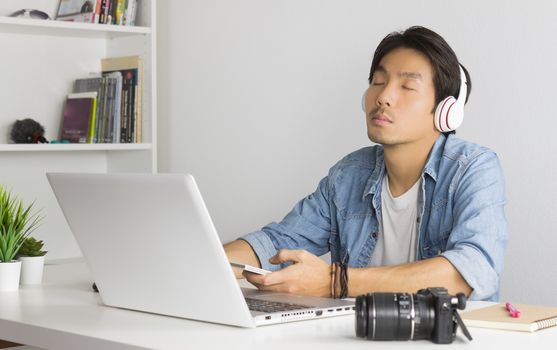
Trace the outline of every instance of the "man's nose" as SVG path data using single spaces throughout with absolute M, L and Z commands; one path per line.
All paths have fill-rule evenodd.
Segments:
M 391 96 L 392 94 L 386 86 L 377 97 L 376 102 L 377 106 L 382 107 L 386 106 L 391 107 L 392 103 L 393 97 Z

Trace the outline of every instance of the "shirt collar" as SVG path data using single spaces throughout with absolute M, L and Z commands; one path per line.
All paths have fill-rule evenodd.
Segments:
M 370 176 L 366 184 L 363 195 L 363 198 L 370 194 L 375 195 L 377 192 L 383 178 L 385 171 L 386 171 L 384 163 L 384 151 L 382 146 L 376 147 L 376 156 L 375 167 Z M 435 142 L 431 150 L 425 165 L 422 174 L 427 174 L 435 181 L 437 181 L 437 176 L 440 162 L 446 141 L 448 137 L 441 133 Z M 450 138 L 453 135 L 449 135 Z
M 371 175 L 366 184 L 363 195 L 363 199 L 370 194 L 374 195 L 378 192 L 378 187 L 381 186 L 381 181 L 383 177 L 385 172 L 384 157 L 384 151 L 382 145 L 375 148 L 376 153 L 375 160 L 375 167 L 371 174 Z
M 437 177 L 439 169 L 440 161 L 442 157 L 448 137 L 453 137 L 452 135 L 446 136 L 442 133 L 441 133 L 434 144 L 431 150 L 426 163 L 424 167 L 423 173 L 427 174 L 435 181 L 437 181 Z

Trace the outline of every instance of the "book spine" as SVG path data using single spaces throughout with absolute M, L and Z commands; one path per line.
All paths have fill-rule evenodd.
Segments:
M 123 84 L 121 84 L 121 90 L 119 100 L 119 111 L 114 123 L 114 143 L 120 143 L 121 141 L 121 122 L 124 111 L 124 101 L 123 88 Z
M 100 22 L 101 6 L 102 0 L 97 0 L 95 6 L 95 15 L 93 21 L 93 23 L 102 23 Z
M 114 111 L 112 125 L 112 143 L 119 143 L 119 131 L 120 133 L 119 127 L 121 111 L 121 105 L 122 83 L 122 76 L 120 72 L 115 75 L 116 81 L 115 90 L 114 107 Z
M 114 7 L 113 11 L 114 17 L 113 23 L 116 25 L 119 25 L 120 23 L 120 4 L 121 0 L 114 0 Z
M 112 77 L 108 77 L 108 94 L 107 103 L 108 105 L 106 118 L 105 123 L 105 129 L 103 135 L 103 143 L 112 143 L 113 122 L 114 114 L 114 109 L 115 87 L 115 81 L 116 79 Z
M 130 95 L 129 108 L 129 112 L 127 120 L 127 124 L 126 137 L 127 143 L 134 143 L 133 136 L 135 112 L 136 95 L 137 87 L 136 83 L 137 79 L 137 69 L 133 69 L 131 75 L 131 82 Z
M 136 137 L 137 115 L 137 111 L 138 93 L 137 85 L 135 85 L 134 92 L 134 97 L 133 112 L 131 120 L 130 143 L 135 143 L 137 142 Z
M 142 140 L 142 129 L 143 125 L 142 121 L 143 109 L 142 105 L 143 99 L 142 100 L 143 88 L 143 75 L 142 60 L 140 56 L 138 59 L 138 64 L 137 87 L 137 92 L 136 115 L 136 142 L 141 144 Z
M 93 100 L 92 105 L 91 115 L 89 124 L 87 142 L 89 143 L 93 143 L 94 139 L 95 126 L 96 122 L 97 102 L 97 98 L 96 96 Z
M 93 141 L 93 143 L 101 143 L 100 136 L 100 124 L 102 123 L 102 119 L 104 115 L 105 93 L 106 93 L 105 88 L 105 80 L 102 76 L 100 79 L 100 83 L 99 92 L 97 103 L 97 107 L 98 113 L 97 111 L 95 130 Z
M 114 18 L 113 14 L 114 8 L 114 4 L 115 0 L 108 0 L 108 4 L 107 17 L 107 24 L 113 24 L 113 20 Z
M 107 1 L 109 0 L 101 0 L 100 11 L 100 16 L 99 23 L 104 24 L 106 23 L 106 19 Z
M 121 115 L 120 128 L 120 143 L 126 143 L 126 126 L 129 112 L 130 98 L 130 92 L 131 82 L 126 73 L 123 81 L 123 103 L 124 107 Z
M 137 11 L 137 0 L 129 0 L 129 1 L 131 4 L 131 6 L 129 20 L 129 25 L 131 26 L 135 26 L 135 22 Z
M 100 124 L 98 130 L 98 143 L 104 143 L 104 136 L 106 128 L 106 121 L 108 114 L 108 108 L 109 102 L 108 104 L 109 95 L 108 97 L 109 91 L 109 80 L 107 77 L 103 77 L 103 103 L 102 116 L 100 121 L 99 122 Z
M 136 143 L 141 143 L 142 141 L 142 94 L 141 83 L 138 87 L 137 96 L 136 111 L 135 140 Z
M 110 1 L 112 0 L 105 0 L 106 5 L 105 6 L 104 15 L 105 20 L 104 23 L 106 24 L 110 24 L 109 14 L 110 6 Z
M 133 0 L 126 0 L 126 3 L 124 15 L 124 25 L 130 26 L 131 17 L 131 13 Z

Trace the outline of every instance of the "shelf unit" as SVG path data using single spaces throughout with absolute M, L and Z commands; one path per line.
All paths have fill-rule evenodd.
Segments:
M 45 241 L 49 259 L 73 257 L 81 254 L 65 221 L 45 176 L 45 172 L 93 172 L 98 173 L 135 172 L 152 173 L 157 172 L 156 53 L 156 0 L 140 0 L 136 21 L 137 26 L 121 26 L 5 17 L 10 13 L 23 8 L 37 8 L 37 1 L 23 0 L 10 0 L 0 3 L 0 41 L 3 45 L 3 53 L 0 59 L 0 94 L 3 98 L 0 108 L 0 184 L 9 188 L 27 203 L 35 201 L 35 207 L 40 209 L 45 217 L 44 224 L 36 231 L 35 236 Z M 140 55 L 143 60 L 142 103 L 143 143 L 135 144 L 10 144 L 9 133 L 16 119 L 32 118 L 45 127 L 45 135 L 48 140 L 59 138 L 62 111 L 66 95 L 70 93 L 75 79 L 87 77 L 100 72 L 101 58 Z M 40 0 L 39 4 L 53 19 L 59 0 Z
M 119 144 L 0 144 L 0 152 L 16 152 L 20 151 L 27 152 L 64 151 L 78 151 L 82 152 L 93 151 L 108 151 L 141 150 L 152 150 L 153 146 L 151 143 L 121 143 Z
M 130 35 L 144 34 L 146 35 L 151 34 L 151 27 L 106 25 L 86 23 L 77 23 L 51 20 L 47 21 L 31 19 L 6 17 L 0 17 L 0 25 L 3 31 L 10 31 L 13 27 L 18 33 L 33 34 L 48 31 L 57 35 L 66 36 L 74 33 L 81 32 L 84 37 L 103 37 L 119 35 L 125 36 Z

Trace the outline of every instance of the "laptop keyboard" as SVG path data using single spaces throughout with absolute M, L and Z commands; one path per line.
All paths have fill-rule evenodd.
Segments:
M 253 311 L 257 311 L 261 312 L 270 313 L 278 312 L 309 308 L 313 308 L 310 306 L 282 302 L 270 301 L 249 298 L 245 298 L 249 309 Z

